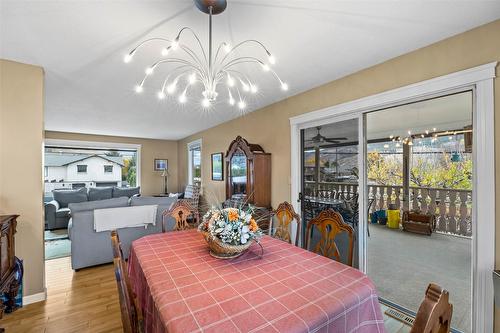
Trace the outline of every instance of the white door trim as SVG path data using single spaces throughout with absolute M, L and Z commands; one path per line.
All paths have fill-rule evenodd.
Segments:
M 473 147 L 475 172 L 473 195 L 474 200 L 473 211 L 473 223 L 474 233 L 472 249 L 473 273 L 472 277 L 473 287 L 472 332 L 493 332 L 493 289 L 492 272 L 494 268 L 495 244 L 495 181 L 494 118 L 494 94 L 493 83 L 497 61 L 388 91 L 290 118 L 291 134 L 291 200 L 297 212 L 301 210 L 298 204 L 298 194 L 301 186 L 300 171 L 300 130 L 306 128 L 335 121 L 358 117 L 367 112 L 437 95 L 460 89 L 473 88 L 475 92 L 474 133 Z M 365 245 L 360 243 L 360 268 L 365 272 Z M 365 219 L 361 219 L 359 226 L 359 230 L 365 230 Z M 482 221 L 479 229 L 477 221 Z

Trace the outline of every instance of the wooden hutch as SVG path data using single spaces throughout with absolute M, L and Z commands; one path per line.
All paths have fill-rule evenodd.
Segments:
M 261 220 L 261 228 L 265 230 L 268 226 L 268 219 L 262 217 L 268 215 L 271 208 L 271 154 L 265 152 L 263 148 L 257 144 L 252 144 L 240 136 L 235 139 L 232 141 L 225 155 L 226 169 L 226 202 L 234 206 L 245 204 L 250 204 L 256 207 L 260 212 L 261 217 L 257 221 Z
M 0 216 L 0 292 L 5 293 L 7 297 L 7 301 L 3 305 L 0 301 L 0 319 L 2 318 L 4 311 L 11 312 L 15 309 L 15 298 L 18 292 L 20 286 L 18 281 L 16 279 L 16 266 L 15 249 L 14 236 L 16 229 L 17 219 L 18 215 L 7 215 L 3 216 Z

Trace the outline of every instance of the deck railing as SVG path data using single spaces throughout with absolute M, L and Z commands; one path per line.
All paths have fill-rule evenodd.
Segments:
M 409 206 L 410 210 L 418 210 L 424 213 L 435 214 L 437 223 L 435 231 L 469 237 L 472 235 L 472 191 L 468 190 L 462 190 L 438 188 L 414 187 L 410 187 Z M 388 209 L 389 204 L 394 204 L 397 209 L 402 209 L 404 203 L 402 186 L 368 185 L 368 198 L 375 200 L 371 206 L 369 213 L 379 210 Z M 358 185 L 353 183 L 329 182 L 322 182 L 317 184 L 313 182 L 306 182 L 305 194 L 309 195 L 329 197 L 333 191 L 354 193 L 358 192 Z

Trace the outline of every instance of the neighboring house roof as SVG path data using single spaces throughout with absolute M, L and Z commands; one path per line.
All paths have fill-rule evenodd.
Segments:
M 64 166 L 81 161 L 85 160 L 92 157 L 96 157 L 101 158 L 110 162 L 115 163 L 123 167 L 124 166 L 123 157 L 119 156 L 113 156 L 90 154 L 67 154 L 49 153 L 45 153 L 45 167 L 59 167 Z

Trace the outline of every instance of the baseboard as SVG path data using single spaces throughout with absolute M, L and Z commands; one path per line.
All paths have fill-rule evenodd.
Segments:
M 34 303 L 39 302 L 46 300 L 46 289 L 43 290 L 45 291 L 31 295 L 25 296 L 23 298 L 23 306 Z

